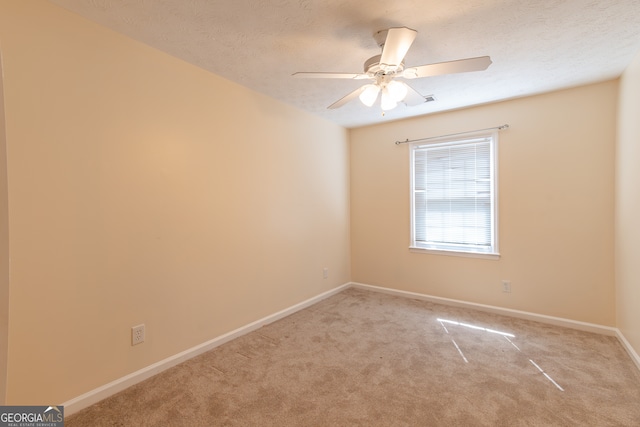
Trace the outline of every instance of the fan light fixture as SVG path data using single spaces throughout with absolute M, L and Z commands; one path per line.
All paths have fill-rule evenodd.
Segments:
M 407 86 L 403 83 L 396 81 L 391 81 L 383 85 L 379 83 L 365 85 L 359 97 L 361 101 L 365 106 L 370 107 L 374 104 L 378 97 L 378 93 L 382 92 L 381 103 L 382 110 L 389 110 L 395 108 L 399 102 L 403 101 L 408 92 Z

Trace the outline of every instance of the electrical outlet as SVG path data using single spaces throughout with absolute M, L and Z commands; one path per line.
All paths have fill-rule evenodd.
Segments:
M 131 328 L 131 345 L 133 346 L 144 342 L 145 338 L 145 326 L 144 324 L 140 324 Z
M 502 291 L 505 293 L 511 293 L 511 282 L 507 280 L 503 280 L 502 283 Z
M 328 269 L 329 268 L 325 267 L 323 269 L 323 279 L 327 279 L 328 277 Z

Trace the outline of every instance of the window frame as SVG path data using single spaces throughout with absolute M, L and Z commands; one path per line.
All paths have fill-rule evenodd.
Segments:
M 409 143 L 410 175 L 410 243 L 409 248 L 410 252 L 453 256 L 492 259 L 496 260 L 500 258 L 499 248 L 498 187 L 498 131 L 488 132 L 469 133 L 455 137 L 434 138 L 427 141 Z M 487 252 L 439 247 L 435 245 L 428 245 L 436 247 L 428 247 L 418 244 L 415 240 L 416 229 L 415 224 L 415 156 L 416 148 L 428 146 L 433 147 L 451 145 L 459 145 L 483 138 L 489 139 L 490 153 L 490 170 L 492 195 L 491 200 L 491 221 L 492 227 L 491 234 L 492 244 L 491 251 Z

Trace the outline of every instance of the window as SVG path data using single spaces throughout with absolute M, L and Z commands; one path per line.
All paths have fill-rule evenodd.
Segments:
M 491 133 L 456 139 L 442 139 L 426 144 L 415 143 L 410 146 L 411 160 L 411 199 L 412 210 L 411 248 L 423 251 L 435 251 L 447 254 L 498 258 L 497 225 L 496 162 L 497 134 Z

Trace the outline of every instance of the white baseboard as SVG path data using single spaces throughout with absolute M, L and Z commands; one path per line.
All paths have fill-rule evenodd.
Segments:
M 172 367 L 232 340 L 292 314 L 338 293 L 352 285 L 347 283 L 297 304 L 232 331 L 160 361 L 74 398 L 62 404 L 65 409 L 65 416 L 71 415 L 85 408 Z
M 617 337 L 620 342 L 640 371 L 640 357 L 632 346 L 618 328 L 545 315 L 493 306 L 473 303 L 464 301 L 433 296 L 411 292 L 351 282 L 350 287 L 385 293 L 393 295 L 423 300 L 446 305 L 470 308 L 492 313 L 535 321 L 604 335 Z
M 639 370 L 640 370 L 640 357 L 638 354 L 625 337 L 619 329 L 617 329 L 617 337 Z
M 465 307 L 492 313 L 498 314 L 550 324 L 611 336 L 618 336 L 617 328 L 562 318 L 494 306 L 474 303 L 458 300 L 399 290 L 351 282 L 351 287 L 363 289 L 432 302 L 452 306 Z

